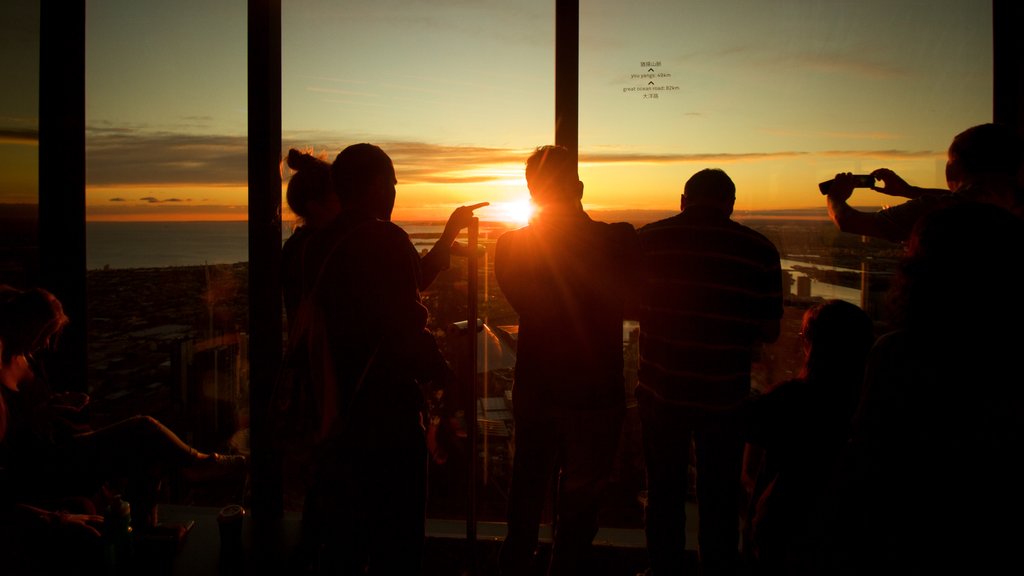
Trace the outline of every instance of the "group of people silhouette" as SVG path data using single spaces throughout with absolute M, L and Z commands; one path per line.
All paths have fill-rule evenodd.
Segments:
M 562 146 L 540 146 L 526 159 L 526 182 L 537 211 L 529 224 L 499 237 L 493 267 L 500 289 L 520 317 L 513 391 L 514 450 L 506 533 L 498 560 L 500 574 L 592 574 L 600 503 L 610 476 L 625 412 L 621 323 L 635 318 L 641 326 L 637 392 L 647 485 L 645 523 L 651 575 L 686 573 L 686 508 L 689 465 L 696 463 L 699 563 L 702 574 L 783 574 L 870 573 L 887 564 L 920 574 L 928 567 L 993 565 L 1005 559 L 1015 528 L 991 514 L 1009 493 L 1009 447 L 1019 440 L 1019 395 L 1008 379 L 1019 376 L 1010 361 L 1022 338 L 1000 336 L 1019 319 L 1019 300 L 984 314 L 982 283 L 964 271 L 972 266 L 1013 294 L 1020 251 L 1020 147 L 1010 129 L 990 123 L 965 130 L 949 147 L 948 192 L 912 187 L 887 168 L 874 171 L 881 192 L 913 199 L 903 205 L 868 214 L 846 204 L 856 186 L 851 174 L 838 174 L 827 194 L 830 215 L 840 230 L 905 242 L 908 250 L 893 291 L 893 322 L 876 343 L 881 327 L 856 305 L 833 299 L 807 309 L 800 338 L 806 355 L 800 376 L 753 395 L 750 368 L 761 347 L 778 339 L 784 306 L 779 251 L 765 236 L 731 219 L 737 188 L 722 169 L 703 169 L 686 181 L 678 215 L 643 226 L 595 221 L 584 211 L 575 155 Z M 330 515 L 331 535 L 309 526 L 317 563 L 378 573 L 415 573 L 422 553 L 426 477 L 422 416 L 424 387 L 444 386 L 450 377 L 426 328 L 427 316 L 417 294 L 448 262 L 455 237 L 482 204 L 456 209 L 435 249 L 422 259 L 391 219 L 396 179 L 389 157 L 375 145 L 357 144 L 342 151 L 331 165 L 293 151 L 289 203 L 311 234 L 302 252 L 285 245 L 286 293 L 301 294 L 315 303 L 327 349 L 301 359 L 321 372 L 326 358 L 336 384 L 319 379 L 321 451 L 306 512 Z M 298 187 L 314 165 L 336 194 L 334 219 L 322 228 L 305 214 Z M 552 482 L 557 488 L 553 544 L 547 566 L 536 567 L 540 522 Z M 741 481 L 746 447 L 761 451 L 754 486 L 745 499 Z M 976 489 L 955 510 L 949 502 L 957 486 Z M 971 526 L 969 538 L 947 522 L 953 519 Z M 289 319 L 303 316 L 289 304 Z M 942 461 L 943 472 L 926 466 Z
M 494 276 L 520 320 L 512 397 L 515 443 L 505 537 L 496 564 L 502 576 L 595 574 L 594 541 L 626 410 L 622 329 L 625 319 L 640 322 L 637 407 L 641 425 L 647 496 L 644 516 L 650 576 L 686 574 L 694 565 L 686 551 L 689 468 L 695 464 L 699 571 L 706 575 L 931 573 L 941 570 L 984 572 L 1011 565 L 1021 535 L 1014 454 L 1023 439 L 1020 353 L 1023 348 L 1021 146 L 1011 129 L 987 123 L 958 134 L 949 149 L 948 191 L 917 189 L 886 168 L 872 173 L 885 193 L 913 199 L 872 214 L 848 205 L 856 183 L 851 174 L 838 174 L 826 193 L 830 215 L 840 230 L 904 242 L 906 251 L 892 287 L 890 320 L 876 323 L 856 304 L 830 299 L 807 308 L 801 324 L 802 373 L 755 394 L 751 370 L 762 347 L 779 339 L 784 308 L 780 253 L 766 236 L 732 219 L 737 190 L 728 173 L 714 167 L 698 171 L 685 182 L 678 215 L 641 226 L 596 221 L 584 210 L 575 154 L 561 146 L 538 146 L 525 161 L 526 182 L 537 211 L 529 224 L 501 235 L 495 244 Z M 422 256 L 392 218 L 398 180 L 391 158 L 377 145 L 359 143 L 346 147 L 331 161 L 291 149 L 287 201 L 300 223 L 282 247 L 282 294 L 288 327 L 282 383 L 274 395 L 283 450 L 308 450 L 302 534 L 292 567 L 298 574 L 422 574 L 427 480 L 426 399 L 454 385 L 454 375 L 431 332 L 420 294 L 463 248 L 455 240 L 485 202 L 456 208 L 434 248 Z M 0 290 L 0 495 L 5 512 L 16 510 L 40 526 L 96 536 L 101 528 L 95 508 L 72 509 L 52 500 L 75 493 L 65 488 L 36 493 L 56 478 L 101 482 L 114 475 L 129 476 L 151 494 L 158 470 L 220 468 L 231 458 L 194 450 L 153 418 L 141 416 L 102 430 L 68 427 L 25 449 L 30 411 L 21 408 L 39 362 L 68 321 L 58 300 L 44 290 Z M 553 545 L 546 566 L 536 566 L 541 514 L 555 485 Z M 83 400 L 45 393 L 37 406 L 73 411 Z M 743 489 L 744 453 L 754 448 L 760 455 L 751 490 Z M 139 495 L 138 525 L 157 525 L 153 500 Z M 128 453 L 148 455 L 145 462 L 122 458 Z

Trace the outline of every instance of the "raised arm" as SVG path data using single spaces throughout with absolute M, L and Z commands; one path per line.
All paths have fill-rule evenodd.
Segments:
M 882 181 L 883 186 L 872 186 L 871 190 L 892 196 L 902 197 L 912 199 L 927 195 L 940 194 L 949 191 L 945 189 L 940 189 L 922 188 L 908 184 L 905 180 L 890 169 L 886 168 L 881 168 L 870 173 L 874 178 Z
M 906 231 L 898 229 L 890 219 L 880 217 L 877 212 L 865 212 L 852 207 L 848 203 L 855 186 L 855 180 L 851 173 L 837 174 L 826 195 L 828 211 L 830 218 L 839 230 L 849 233 L 885 239 L 897 242 L 904 239 Z
M 425 289 L 431 285 L 441 271 L 447 270 L 450 266 L 452 248 L 457 244 L 455 240 L 462 229 L 466 228 L 470 225 L 476 209 L 488 206 L 490 202 L 481 202 L 475 204 L 458 207 L 453 211 L 448 220 L 442 235 L 435 243 L 429 252 L 423 256 L 421 263 L 421 273 L 420 290 Z

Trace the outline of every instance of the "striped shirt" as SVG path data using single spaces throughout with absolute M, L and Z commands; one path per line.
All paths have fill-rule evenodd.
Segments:
M 749 394 L 751 365 L 754 347 L 765 340 L 775 338 L 778 330 L 765 330 L 774 322 L 776 326 L 783 314 L 781 264 L 777 248 L 763 235 L 730 219 L 719 211 L 694 205 L 676 216 L 646 225 L 638 231 L 645 258 L 646 275 L 640 310 L 640 389 L 665 402 L 714 409 L 734 406 Z

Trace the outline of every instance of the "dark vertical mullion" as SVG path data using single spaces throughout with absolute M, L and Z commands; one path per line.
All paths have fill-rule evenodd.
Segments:
M 578 141 L 579 45 L 579 0 L 556 0 L 555 28 L 555 144 L 565 146 L 578 158 Z
M 58 389 L 86 391 L 86 329 L 85 140 L 85 0 L 70 0 L 66 2 L 40 2 L 39 137 L 39 195 L 38 210 L 39 284 L 58 296 L 71 321 L 61 338 L 54 357 L 48 364 L 50 379 Z
M 270 392 L 281 362 L 282 344 L 282 308 L 280 284 L 281 212 L 281 178 L 279 168 L 281 154 L 281 0 L 248 0 L 248 153 L 249 314 L 250 324 L 249 356 L 250 370 L 250 432 L 252 472 L 252 508 L 254 519 L 277 519 L 283 512 L 282 481 L 270 434 L 269 407 Z
M 1021 65 L 1024 60 L 1024 44 L 1019 33 L 1020 20 L 1015 14 L 1019 6 L 1017 0 L 992 0 L 993 30 L 993 121 L 1013 126 L 1019 135 L 1024 136 L 1024 76 Z

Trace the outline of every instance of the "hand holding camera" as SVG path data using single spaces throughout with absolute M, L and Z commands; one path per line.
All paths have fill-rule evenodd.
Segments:
M 841 184 L 849 185 L 852 191 L 853 188 L 870 188 L 875 189 L 876 177 L 874 173 L 865 175 L 855 175 L 848 173 L 843 174 L 837 174 L 836 178 L 819 183 L 819 189 L 822 195 L 827 195 L 837 181 Z

